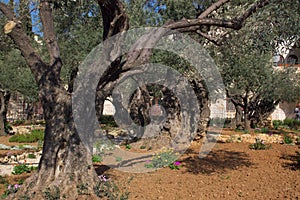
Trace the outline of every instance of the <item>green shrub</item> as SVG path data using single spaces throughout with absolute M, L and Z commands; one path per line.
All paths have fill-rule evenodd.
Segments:
M 22 164 L 20 165 L 14 166 L 12 174 L 17 175 L 17 174 L 30 173 L 32 171 L 37 169 L 38 168 L 31 166 L 32 167 L 28 167 L 26 164 Z
M 13 130 L 11 124 L 5 121 L 4 123 L 4 127 L 5 133 L 11 133 L 9 132 Z
M 283 125 L 283 121 L 279 120 L 273 120 L 273 126 L 275 130 L 276 128 L 276 131 L 279 127 Z
M 286 119 L 283 121 L 283 125 L 285 125 L 289 127 L 291 129 L 297 129 L 298 126 L 299 128 L 300 124 L 300 120 L 292 119 Z
M 269 133 L 269 129 L 266 127 L 262 127 L 264 128 L 261 128 L 260 132 L 263 133 Z
M 36 157 L 36 155 L 32 154 L 28 154 L 28 158 L 33 159 L 37 158 Z
M 102 175 L 98 177 L 100 180 L 94 188 L 94 191 L 96 195 L 101 199 L 118 200 L 116 199 L 124 200 L 128 200 L 129 198 L 129 194 L 131 194 L 127 191 L 123 193 L 122 194 L 119 188 L 112 180 L 107 178 L 103 175 Z
M 93 163 L 98 162 L 102 162 L 103 160 L 101 156 L 99 155 L 93 155 L 92 158 L 92 162 L 95 162 Z
M 284 135 L 283 139 L 285 144 L 292 144 L 293 142 L 293 141 L 292 137 L 287 134 L 284 134 Z
M 13 142 L 26 143 L 32 143 L 36 142 L 40 140 L 44 140 L 44 131 L 42 130 L 33 130 L 31 133 L 27 134 L 19 134 L 12 136 L 9 140 L 9 142 Z
M 146 169 L 147 168 L 161 168 L 169 166 L 174 163 L 177 159 L 178 156 L 176 155 L 172 149 L 163 149 L 161 152 L 157 153 L 153 156 L 151 161 L 147 161 L 146 160 L 147 164 L 145 164 Z
M 256 138 L 256 142 L 254 144 L 250 144 L 249 147 L 250 149 L 257 150 L 263 150 L 270 149 L 271 147 L 271 145 L 266 145 L 264 141 L 259 138 Z

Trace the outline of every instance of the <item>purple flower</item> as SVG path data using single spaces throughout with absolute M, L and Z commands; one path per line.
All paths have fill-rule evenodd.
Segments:
M 8 185 L 7 190 L 10 190 L 11 189 L 11 185 Z
M 105 175 L 100 175 L 102 176 L 98 176 L 98 177 L 100 180 L 101 181 L 105 182 L 109 180 L 108 177 L 107 179 Z
M 19 184 L 15 184 L 14 187 L 14 189 L 17 189 L 21 186 Z
M 144 162 L 149 163 L 151 162 L 151 160 L 147 160 Z
M 175 167 L 176 166 L 179 166 L 181 163 L 178 161 L 174 162 Z
M 272 134 L 272 132 L 269 132 L 269 136 L 273 135 Z

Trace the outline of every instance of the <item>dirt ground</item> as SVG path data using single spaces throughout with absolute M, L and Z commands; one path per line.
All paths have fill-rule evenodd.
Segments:
M 289 199 L 300 199 L 300 170 L 294 170 L 292 157 L 296 155 L 295 152 L 299 147 L 293 146 L 276 144 L 272 145 L 272 149 L 257 151 L 249 149 L 248 144 L 240 143 L 231 143 L 217 144 L 209 155 L 205 158 L 199 160 L 198 155 L 200 145 L 195 143 L 191 147 L 179 160 L 183 166 L 180 170 L 172 170 L 167 168 L 144 174 L 131 174 L 109 169 L 103 173 L 114 180 L 120 180 L 121 184 L 130 192 L 130 199 L 145 199 L 149 200 L 158 199 L 178 200 L 187 199 L 203 200 L 220 199 Z
M 272 144 L 272 148 L 268 150 L 249 150 L 249 144 L 243 143 L 217 143 L 208 156 L 202 159 L 197 158 L 201 144 L 194 142 L 184 155 L 181 156 L 179 160 L 183 167 L 179 170 L 173 170 L 166 168 L 147 173 L 142 173 L 136 174 L 123 172 L 116 169 L 110 169 L 102 165 L 96 165 L 95 167 L 99 175 L 103 173 L 112 180 L 116 182 L 122 190 L 130 192 L 129 200 L 138 200 L 142 199 L 151 200 L 158 199 L 175 200 L 187 200 L 191 199 L 199 200 L 226 199 L 230 200 L 243 199 L 259 199 L 263 200 L 268 199 L 300 199 L 300 169 L 294 168 L 296 151 L 300 150 L 297 145 L 292 145 Z M 23 179 L 30 175 L 26 174 L 21 177 L 12 175 L 5 178 L 10 182 L 8 183 L 17 183 L 20 178 Z M 0 184 L 0 193 L 2 194 L 5 188 L 3 184 Z M 4 138 L 0 138 L 1 144 Z

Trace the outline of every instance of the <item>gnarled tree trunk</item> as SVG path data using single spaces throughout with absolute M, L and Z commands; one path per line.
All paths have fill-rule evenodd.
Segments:
M 4 95 L 2 91 L 0 91 L 0 135 L 4 135 L 5 133 L 4 117 L 3 115 L 5 107 L 5 104 Z
M 53 196 L 59 191 L 59 196 L 68 199 L 95 198 L 94 191 L 98 178 L 92 164 L 91 156 L 87 149 L 81 141 L 81 139 L 76 131 L 72 114 L 71 95 L 62 87 L 58 85 L 53 85 L 53 81 L 47 80 L 40 85 L 40 98 L 42 102 L 44 111 L 44 117 L 46 122 L 45 137 L 45 141 L 43 147 L 43 154 L 39 165 L 38 172 L 27 181 L 14 198 L 26 195 L 32 199 L 46 199 L 46 193 L 50 191 Z M 79 186 L 83 184 L 86 188 L 84 192 L 86 196 L 80 196 L 77 186 Z
M 7 118 L 7 112 L 9 100 L 11 95 L 9 91 L 0 91 L 0 135 L 10 134 L 9 133 L 10 129 L 9 131 L 7 124 L 8 123 Z

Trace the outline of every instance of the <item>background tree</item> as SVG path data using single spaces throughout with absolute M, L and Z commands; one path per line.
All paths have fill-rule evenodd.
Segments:
M 258 14 L 253 16 L 238 33 L 228 33 L 224 41 L 220 41 L 223 45 L 214 49 L 213 54 L 220 68 L 227 91 L 227 96 L 234 105 L 236 110 L 236 126 L 242 126 L 242 128 L 249 129 L 251 124 L 253 128 L 265 120 L 272 113 L 279 102 L 284 101 L 292 102 L 296 100 L 298 88 L 298 76 L 295 72 L 295 69 L 283 70 L 277 70 L 273 68 L 272 57 L 278 53 L 279 45 L 286 44 L 288 49 L 298 37 L 299 32 L 294 24 L 300 23 L 299 11 L 300 9 L 298 1 L 291 1 L 287 2 L 275 2 L 277 7 L 273 6 L 268 7 Z M 234 15 L 231 9 L 224 9 L 221 14 Z
M 47 55 L 42 57 L 33 45 L 33 41 L 19 22 L 17 13 L 5 3 L 0 3 L 0 10 L 5 15 L 7 22 L 5 26 L 5 33 L 12 39 L 26 61 L 38 85 L 39 91 L 39 97 L 42 103 L 44 112 L 44 117 L 46 122 L 45 139 L 42 156 L 37 173 L 29 179 L 26 182 L 16 195 L 21 197 L 25 194 L 31 198 L 35 199 L 39 199 L 43 198 L 43 192 L 48 188 L 56 190 L 59 188 L 60 192 L 60 196 L 69 199 L 74 199 L 78 198 L 77 185 L 88 183 L 87 190 L 90 194 L 89 198 L 93 197 L 93 188 L 96 186 L 98 178 L 94 170 L 91 166 L 91 156 L 81 140 L 75 127 L 72 111 L 71 98 L 71 92 L 65 89 L 64 84 L 61 80 L 62 64 L 63 64 L 57 36 L 55 28 L 59 22 L 55 22 L 55 7 L 58 3 L 48 0 L 38 2 L 38 9 L 42 27 L 42 38 L 47 49 Z M 259 0 L 248 6 L 241 13 L 237 13 L 236 17 L 231 19 L 221 18 L 211 16 L 210 14 L 228 1 L 221 0 L 209 7 L 196 18 L 190 19 L 181 19 L 171 22 L 165 23 L 162 27 L 183 32 L 191 32 L 201 34 L 201 37 L 211 38 L 201 32 L 200 27 L 204 25 L 222 27 L 234 30 L 238 30 L 242 28 L 247 18 L 270 2 L 266 0 Z M 135 64 L 148 62 L 153 53 L 147 49 L 134 49 L 123 58 L 122 64 L 120 57 L 112 63 L 104 77 L 100 79 L 99 89 L 103 92 L 102 97 L 106 97 L 116 81 L 117 77 L 121 76 L 127 71 L 134 68 Z M 128 27 L 128 17 L 125 12 L 124 6 L 122 2 L 118 0 L 98 0 L 97 2 L 102 14 L 103 26 L 103 40 L 109 37 L 127 29 Z M 162 36 L 168 34 L 159 30 L 156 32 L 152 32 L 145 35 L 149 40 L 138 40 L 139 46 L 149 46 L 146 44 L 155 44 Z M 108 53 L 113 53 L 113 46 Z M 82 1 L 75 1 L 81 5 Z

